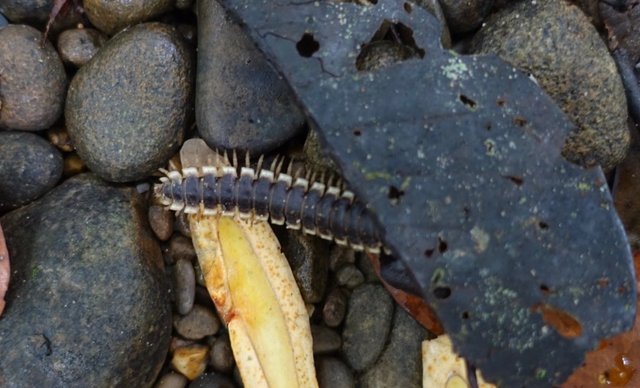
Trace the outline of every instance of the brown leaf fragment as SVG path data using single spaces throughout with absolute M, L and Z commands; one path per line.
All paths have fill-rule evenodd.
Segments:
M 60 13 L 68 11 L 72 6 L 80 7 L 76 0 L 54 0 L 52 8 L 49 14 L 49 16 L 43 36 L 43 42 L 46 40 L 50 29 L 52 25 Z
M 10 270 L 9 255 L 4 236 L 1 225 L 0 228 L 0 315 L 1 315 L 5 306 L 4 298 L 9 284 L 10 274 Z

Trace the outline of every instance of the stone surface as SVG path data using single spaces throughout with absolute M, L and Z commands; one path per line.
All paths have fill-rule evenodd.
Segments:
M 348 309 L 343 331 L 343 353 L 350 366 L 357 371 L 361 371 L 369 367 L 377 360 L 385 345 L 391 326 L 394 307 L 392 299 L 381 285 L 365 284 L 355 289 L 349 300 Z
M 41 137 L 31 133 L 21 132 L 2 132 L 0 134 L 0 153 L 2 160 L 0 164 L 0 213 L 29 203 L 54 187 L 62 175 L 63 167 L 63 160 L 59 151 L 52 145 Z
M 141 22 L 149 20 L 169 10 L 173 4 L 173 0 L 84 0 L 83 4 L 85 12 L 92 24 L 105 33 L 112 35 L 117 32 L 128 26 L 132 26 Z
M 90 28 L 75 28 L 63 32 L 58 36 L 57 46 L 60 56 L 64 63 L 79 67 L 85 64 L 97 53 L 100 48 L 107 40 L 107 36 L 97 30 Z
M 393 325 L 389 336 L 389 340 L 378 361 L 366 371 L 360 379 L 360 387 L 365 388 L 408 387 L 422 387 L 422 364 L 421 345 L 422 341 L 427 339 L 427 331 L 401 308 L 396 308 L 393 321 Z
M 178 260 L 183 259 L 189 261 L 194 261 L 196 258 L 196 254 L 195 249 L 191 240 L 185 236 L 177 235 L 173 235 L 169 243 L 169 247 L 170 253 L 174 260 Z
M 186 339 L 199 340 L 207 336 L 215 334 L 219 329 L 221 325 L 219 320 L 214 312 L 208 309 L 198 305 L 195 305 L 191 311 L 186 316 L 174 318 L 174 327 L 177 333 Z
M 40 32 L 32 27 L 21 25 L 10 25 L 0 30 L 0 95 L 0 128 L 35 131 L 45 129 L 51 126 L 61 115 L 63 108 L 67 79 L 63 64 L 52 45 L 47 41 L 42 45 Z
M 160 250 L 147 227 L 143 200 L 133 189 L 111 187 L 89 173 L 69 179 L 40 200 L 5 215 L 0 219 L 12 258 L 12 279 L 5 311 L 0 322 L 0 385 L 43 386 L 102 386 L 105 381 L 118 386 L 148 386 L 152 384 L 164 361 L 170 340 L 171 316 Z
M 468 32 L 480 26 L 481 22 L 487 15 L 493 6 L 494 0 L 443 0 L 440 2 L 449 28 L 452 33 L 456 34 Z
M 187 386 L 188 382 L 187 378 L 180 374 L 171 372 L 166 374 L 160 378 L 160 380 L 155 384 L 155 388 L 183 388 Z
M 601 165 L 605 170 L 611 169 L 625 158 L 629 143 L 629 134 L 626 126 L 627 106 L 623 88 L 616 66 L 600 36 L 580 9 L 563 1 L 523 1 L 514 3 L 488 18 L 485 25 L 474 38 L 471 49 L 476 53 L 495 53 L 516 67 L 532 74 L 540 85 L 559 105 L 578 127 L 567 139 L 563 154 L 570 160 L 585 166 Z
M 189 260 L 180 259 L 182 260 L 177 260 L 173 271 L 175 286 L 176 307 L 179 314 L 184 315 L 190 312 L 194 305 L 196 282 L 193 264 Z
M 235 360 L 233 354 L 228 334 L 226 332 L 216 339 L 211 346 L 209 363 L 210 363 L 214 370 L 224 373 L 228 373 L 232 371 L 235 364 Z
M 231 21 L 216 0 L 200 0 L 198 4 L 198 67 L 196 91 L 196 117 L 199 133 L 212 148 L 237 148 L 260 152 L 268 151 L 282 144 L 297 133 L 304 123 L 304 116 L 296 104 L 286 84 L 273 69 L 237 24 Z
M 318 383 L 320 388 L 355 388 L 355 383 L 353 373 L 344 362 L 336 358 L 330 357 L 321 357 L 316 359 L 316 371 Z
M 338 285 L 348 287 L 346 288 L 352 289 L 358 286 L 363 283 L 365 279 L 363 274 L 356 266 L 352 264 L 348 264 L 343 266 L 336 271 L 336 278 Z
M 221 374 L 215 373 L 204 373 L 192 382 L 189 384 L 189 388 L 235 388 L 236 386 L 230 378 Z
M 90 169 L 106 180 L 117 182 L 132 181 L 146 177 L 163 165 L 177 150 L 182 140 L 189 117 L 189 104 L 192 86 L 191 71 L 192 62 L 189 50 L 173 28 L 159 23 L 139 24 L 121 33 L 107 42 L 94 58 L 77 72 L 70 85 L 65 113 L 67 128 L 80 156 L 85 160 Z
M 323 307 L 322 314 L 323 320 L 325 324 L 330 327 L 336 327 L 340 325 L 344 319 L 346 313 L 347 303 L 347 293 L 338 287 L 337 287 L 330 291 L 325 300 L 325 303 Z
M 334 352 L 340 349 L 342 342 L 339 334 L 335 331 L 329 328 L 322 326 L 316 325 L 312 325 L 311 330 L 313 341 L 313 350 L 314 354 L 325 354 Z
M 174 213 L 163 206 L 153 205 L 149 207 L 149 212 L 148 217 L 151 228 L 158 239 L 162 241 L 167 241 L 171 236 L 173 232 L 174 220 Z

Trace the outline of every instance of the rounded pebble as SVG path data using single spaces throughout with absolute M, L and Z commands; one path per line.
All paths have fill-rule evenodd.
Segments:
M 334 352 L 340 349 L 342 343 L 340 335 L 332 329 L 322 326 L 316 325 L 312 325 L 311 330 L 313 341 L 313 350 L 314 354 L 325 354 Z
M 198 61 L 196 95 L 196 119 L 200 135 L 213 148 L 236 148 L 260 152 L 266 152 L 280 145 L 298 133 L 305 121 L 304 115 L 298 107 L 288 86 L 272 67 L 239 25 L 233 22 L 221 5 L 216 0 L 200 0 L 198 4 Z
M 325 293 L 328 276 L 328 262 L 327 258 L 328 250 L 328 246 L 327 242 L 318 238 L 301 234 L 298 231 L 287 230 L 278 235 L 282 245 L 282 250 L 288 261 L 303 299 L 305 303 L 309 304 L 321 302 Z
M 378 358 L 386 343 L 391 326 L 394 307 L 393 302 L 389 294 L 382 286 L 374 284 L 364 284 L 353 291 L 349 300 L 346 318 L 342 335 L 343 339 L 343 353 L 348 363 L 357 371 L 361 371 L 372 365 Z
M 78 67 L 80 67 L 85 64 L 97 53 L 100 48 L 107 40 L 107 36 L 97 30 L 90 28 L 75 28 L 63 32 L 59 35 L 57 45 L 58 51 L 63 62 Z
M 110 36 L 126 27 L 135 25 L 141 22 L 149 20 L 169 10 L 173 4 L 175 0 L 84 0 L 83 5 L 86 15 L 94 26 Z
M 191 261 L 196 258 L 196 253 L 192 241 L 188 238 L 180 235 L 176 235 L 171 238 L 169 245 L 170 253 L 174 259 L 174 260 L 178 260 L 182 259 Z
M 149 207 L 148 216 L 151 228 L 158 239 L 162 241 L 167 241 L 173 234 L 174 213 L 163 206 L 153 205 Z
M 183 388 L 187 386 L 188 382 L 187 378 L 180 374 L 176 373 L 170 372 L 161 377 L 157 383 L 156 382 L 155 388 Z
M 67 78 L 63 64 L 53 46 L 47 41 L 41 44 L 42 33 L 30 26 L 20 25 L 10 25 L 0 30 L 0 97 L 0 128 L 31 131 L 43 130 L 51 126 L 59 118 L 62 113 L 67 82 Z
M 206 336 L 215 334 L 220 328 L 221 324 L 215 313 L 210 310 L 198 305 L 194 305 L 191 311 L 186 315 L 182 317 L 176 317 L 174 320 L 174 327 L 177 333 L 186 339 L 197 340 L 204 338 Z
M 228 334 L 226 332 L 216 339 L 211 346 L 210 357 L 210 365 L 217 371 L 225 373 L 228 373 L 232 371 L 235 365 L 235 361 L 230 342 Z
M 457 34 L 465 33 L 471 31 L 479 26 L 492 8 L 494 0 L 441 0 L 440 3 L 449 28 L 452 33 Z
M 189 388 L 235 388 L 236 386 L 230 378 L 221 374 L 217 373 L 204 373 L 195 380 L 190 383 Z
M 147 225 L 144 208 L 146 201 L 131 188 L 110 186 L 92 174 L 83 174 L 67 180 L 41 199 L 4 215 L 0 220 L 11 256 L 12 283 L 7 306 L 0 321 L 0 375 L 3 381 L 30 387 L 59 387 L 72 385 L 86 387 L 104 386 L 107 381 L 116 386 L 149 386 L 154 382 L 167 355 L 171 332 L 171 313 L 160 250 Z
M 174 269 L 175 293 L 176 303 L 176 307 L 179 314 L 185 315 L 191 311 L 194 306 L 196 282 L 193 264 L 188 260 L 181 259 L 176 262 Z
M 336 358 L 330 357 L 321 357 L 316 359 L 316 371 L 319 388 L 355 388 L 355 380 L 352 372 L 345 363 Z
M 334 288 L 327 296 L 323 307 L 322 314 L 323 320 L 326 325 L 330 327 L 336 327 L 340 325 L 345 317 L 347 304 L 347 295 L 341 288 Z
M 182 141 L 189 114 L 189 99 L 192 86 L 191 71 L 191 55 L 183 41 L 172 27 L 158 23 L 139 24 L 123 32 L 105 44 L 89 63 L 79 69 L 70 85 L 65 112 L 67 128 L 79 155 L 85 160 L 90 169 L 107 181 L 124 182 L 145 178 L 162 166 L 174 155 Z
M 476 53 L 495 53 L 516 67 L 532 74 L 540 85 L 559 105 L 578 127 L 567 138 L 562 154 L 572 162 L 588 167 L 600 164 L 606 171 L 618 164 L 625 157 L 629 144 L 629 133 L 627 129 L 627 105 L 624 91 L 616 66 L 599 34 L 581 10 L 565 1 L 524 1 L 514 2 L 486 20 L 484 26 L 475 36 L 472 43 L 472 51 Z
M 31 202 L 53 188 L 60 178 L 63 171 L 63 159 L 59 151 L 43 138 L 34 134 L 25 132 L 0 132 L 0 154 L 2 158 L 0 165 L 0 191 L 0 212 L 10 210 Z
M 358 286 L 363 283 L 365 279 L 363 274 L 356 266 L 352 264 L 348 264 L 341 267 L 336 273 L 336 278 L 338 285 L 348 287 L 346 288 L 352 289 Z

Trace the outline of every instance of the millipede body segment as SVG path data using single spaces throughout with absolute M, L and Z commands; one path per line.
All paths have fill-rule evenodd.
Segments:
M 355 200 L 353 193 L 333 185 L 300 177 L 296 177 L 280 172 L 280 168 L 267 169 L 244 167 L 238 168 L 230 166 L 204 166 L 183 168 L 182 172 L 174 171 L 166 172 L 160 184 L 156 185 L 155 192 L 163 205 L 168 206 L 171 210 L 194 214 L 201 212 L 205 215 L 238 216 L 243 219 L 268 220 L 275 224 L 284 225 L 291 229 L 301 229 L 304 233 L 335 241 L 337 244 L 349 246 L 356 250 L 365 250 L 372 253 L 379 253 L 382 243 L 371 215 L 363 204 Z

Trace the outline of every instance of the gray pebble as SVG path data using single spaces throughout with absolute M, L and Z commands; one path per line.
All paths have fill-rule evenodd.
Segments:
M 83 5 L 86 15 L 94 26 L 109 35 L 112 35 L 128 26 L 132 26 L 151 19 L 171 9 L 175 0 L 84 0 Z
M 158 23 L 136 25 L 108 41 L 89 63 L 79 69 L 70 85 L 65 112 L 67 128 L 79 154 L 86 162 L 90 169 L 106 180 L 116 182 L 126 182 L 144 178 L 165 164 L 174 155 L 181 143 L 188 120 L 190 92 L 192 87 L 191 72 L 191 54 L 182 40 L 172 27 Z
M 0 212 L 16 208 L 34 200 L 53 188 L 60 178 L 63 170 L 63 160 L 59 151 L 43 138 L 32 133 L 20 132 L 0 132 L 0 154 L 2 158 L 0 165 L 0 190 Z
M 0 69 L 1 73 L 0 88 L 0 128 L 33 131 L 42 130 L 52 126 L 62 113 L 67 82 L 67 78 L 63 64 L 53 46 L 47 41 L 41 43 L 42 37 L 41 32 L 31 27 L 23 25 L 10 25 L 0 30 Z
M 305 121 L 302 111 L 297 107 L 292 94 L 285 82 L 271 66 L 240 26 L 233 22 L 221 5 L 215 0 L 200 0 L 198 4 L 198 61 L 196 93 L 196 118 L 199 133 L 212 148 L 237 148 L 260 152 L 266 152 L 282 144 L 297 133 Z
M 336 273 L 336 278 L 338 285 L 348 287 L 346 288 L 352 289 L 358 286 L 363 283 L 365 279 L 363 274 L 356 266 L 352 264 L 348 264 L 341 267 Z
M 64 63 L 79 67 L 85 64 L 97 53 L 100 48 L 107 40 L 107 36 L 97 30 L 90 28 L 76 28 L 64 31 L 59 35 L 57 45 L 60 56 Z
M 210 364 L 214 370 L 225 373 L 228 373 L 232 371 L 235 365 L 235 361 L 228 334 L 225 332 L 216 339 L 211 346 L 210 357 Z
M 3 381 L 22 386 L 58 387 L 71 385 L 86 387 L 103 386 L 106 381 L 119 386 L 149 386 L 154 382 L 166 356 L 171 334 L 171 313 L 159 247 L 148 227 L 144 209 L 144 200 L 131 188 L 110 186 L 91 174 L 82 174 L 67 180 L 41 199 L 7 214 L 0 219 L 11 255 L 12 284 L 7 306 L 0 321 L 0 375 Z
M 316 325 L 312 325 L 311 330 L 313 341 L 313 350 L 314 354 L 325 354 L 334 352 L 340 349 L 342 342 L 340 335 L 335 331 L 331 329 L 324 326 Z
M 348 363 L 357 371 L 361 371 L 369 367 L 377 360 L 385 345 L 391 326 L 394 307 L 393 302 L 389 294 L 382 286 L 374 284 L 364 284 L 353 291 L 350 297 L 343 332 L 343 353 Z
M 174 213 L 163 206 L 153 205 L 149 207 L 148 217 L 151 228 L 158 239 L 162 241 L 167 241 L 171 237 L 173 232 Z
M 331 271 L 335 271 L 342 266 L 347 264 L 351 264 L 355 263 L 356 259 L 356 254 L 354 250 L 347 247 L 345 247 L 335 244 L 331 249 L 329 260 L 329 267 Z
M 298 286 L 302 295 L 304 301 L 309 304 L 321 302 L 325 292 L 328 275 L 328 263 L 327 258 L 329 251 L 329 246 L 327 242 L 316 237 L 304 235 L 296 231 L 278 229 L 278 236 L 282 246 L 282 250 L 289 263 Z
M 174 327 L 177 333 L 186 339 L 197 340 L 201 339 L 207 336 L 215 334 L 220 328 L 221 324 L 216 314 L 208 309 L 198 305 L 194 305 L 191 311 L 187 315 L 183 316 L 174 317 Z
M 191 311 L 194 306 L 196 284 L 194 270 L 192 263 L 188 260 L 180 259 L 182 260 L 177 260 L 174 269 L 175 291 L 176 304 L 177 310 L 181 315 L 185 315 Z
M 187 386 L 188 380 L 185 376 L 177 373 L 169 372 L 160 378 L 156 384 L 154 388 L 183 388 Z
M 347 294 L 340 288 L 334 288 L 327 296 L 323 307 L 322 314 L 323 320 L 326 325 L 330 327 L 336 327 L 340 325 L 344 319 L 346 313 L 347 301 Z
M 318 383 L 320 388 L 355 388 L 355 383 L 353 373 L 345 363 L 336 358 L 330 357 L 321 357 L 316 359 L 316 371 Z
M 196 282 L 199 286 L 204 287 L 206 287 L 206 282 L 204 278 L 204 275 L 200 266 L 199 261 L 195 261 L 193 265 L 195 274 Z
M 450 31 L 455 34 L 466 33 L 480 26 L 483 20 L 488 14 L 495 0 L 441 0 L 440 3 Z
M 184 259 L 189 261 L 193 261 L 196 257 L 196 253 L 191 239 L 180 235 L 173 235 L 169 243 L 169 247 L 172 257 L 176 260 Z
M 193 4 L 193 0 L 175 0 L 175 6 L 177 9 L 184 10 L 190 10 Z
M 360 254 L 357 259 L 357 266 L 363 274 L 366 282 L 379 282 L 379 278 L 371 262 L 371 259 L 365 254 Z
M 209 372 L 211 373 L 205 373 L 201 375 L 196 379 L 189 384 L 189 388 L 235 388 L 236 386 L 230 378 L 221 374 L 217 373 Z

